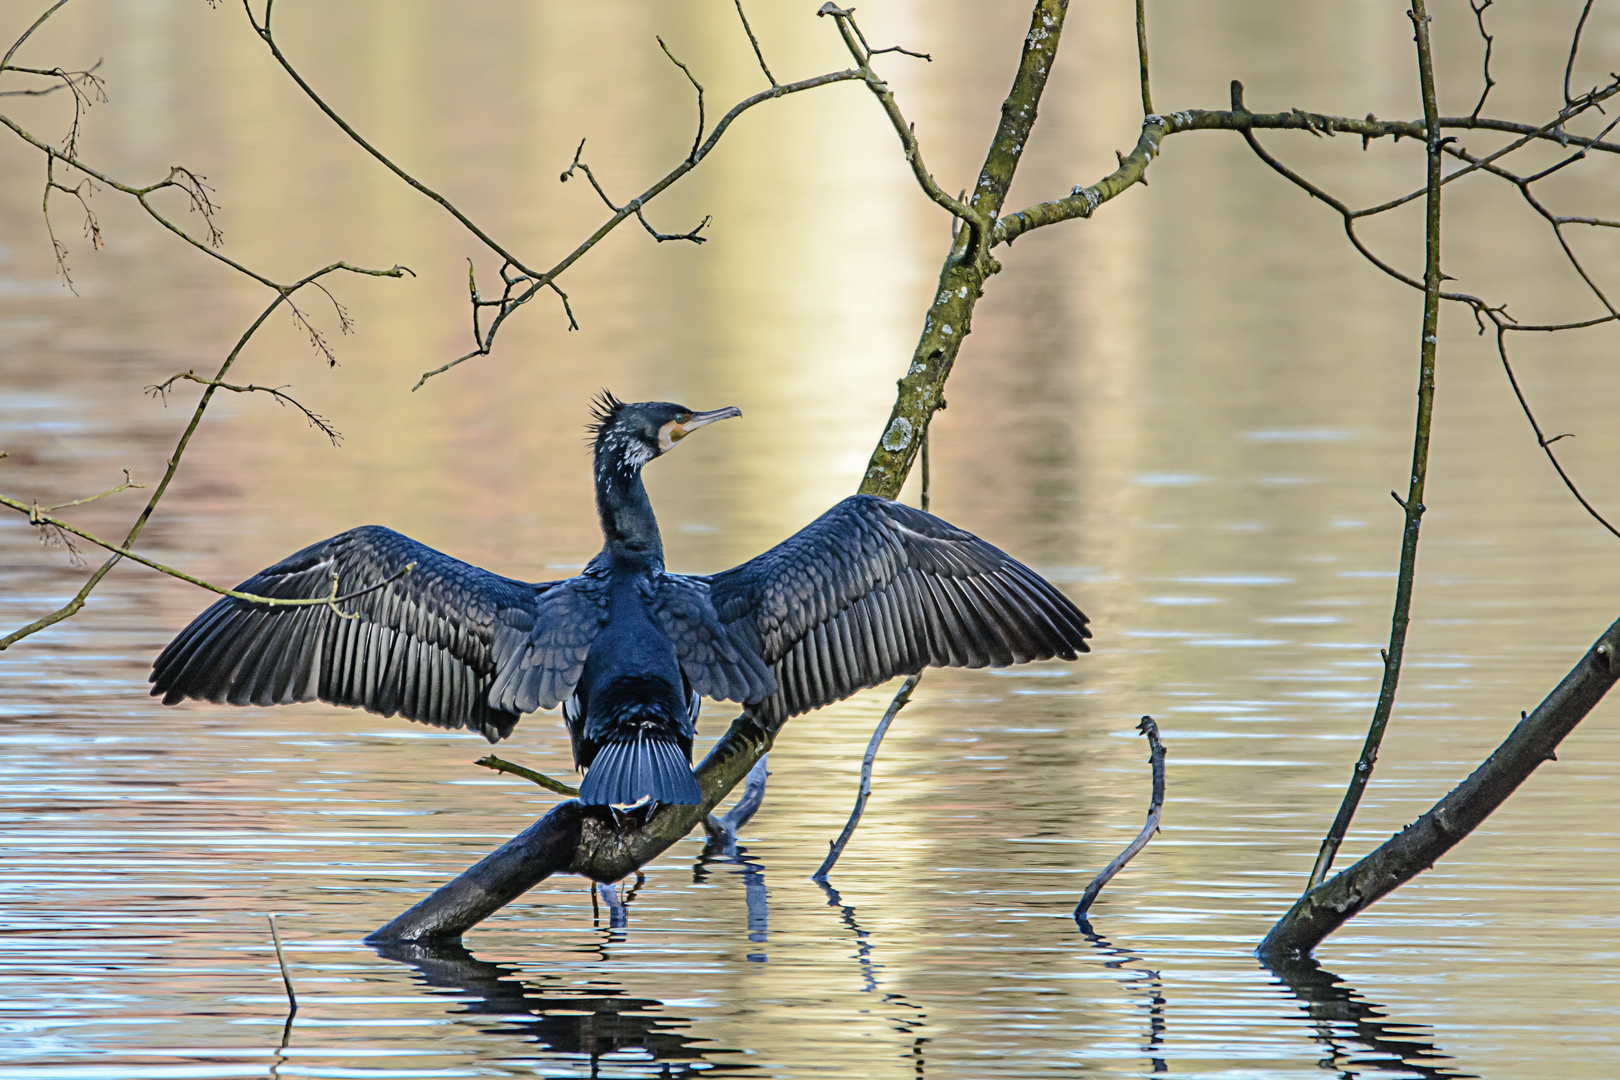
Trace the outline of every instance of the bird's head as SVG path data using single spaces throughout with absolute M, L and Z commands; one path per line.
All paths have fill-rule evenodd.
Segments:
M 717 421 L 742 415 L 734 406 L 701 413 L 670 402 L 624 403 L 605 390 L 593 402 L 594 423 L 587 429 L 592 433 L 598 469 L 607 468 L 634 470 L 667 451 L 692 431 Z

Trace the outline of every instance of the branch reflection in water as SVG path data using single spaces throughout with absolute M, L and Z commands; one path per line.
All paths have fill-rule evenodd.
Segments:
M 1308 958 L 1274 962 L 1268 969 L 1301 1003 L 1312 1024 L 1313 1036 L 1329 1053 L 1321 1062 L 1323 1069 L 1346 1077 L 1379 1071 L 1416 1076 L 1428 1080 L 1473 1080 L 1473 1075 L 1449 1069 L 1439 1062 L 1450 1058 L 1437 1045 L 1417 1036 L 1430 1030 L 1428 1025 L 1395 1023 L 1386 1019 L 1381 1006 L 1362 997 L 1339 976 L 1321 967 L 1314 959 Z
M 483 1029 L 486 1034 L 511 1034 L 531 1039 L 555 1055 L 588 1058 L 592 1077 L 607 1058 L 615 1070 L 643 1072 L 650 1076 L 677 1078 L 757 1073 L 754 1067 L 734 1060 L 742 1051 L 715 1046 L 683 1034 L 691 1019 L 665 1013 L 663 1001 L 626 995 L 621 988 L 595 978 L 588 987 L 565 986 L 560 976 L 522 974 L 517 967 L 480 960 L 459 944 L 389 943 L 375 946 L 379 957 L 412 966 L 425 986 L 454 991 L 464 1014 L 497 1017 L 501 1026 Z
M 1085 918 L 1077 916 L 1075 920 L 1080 931 L 1090 945 L 1104 957 L 1104 967 L 1123 974 L 1122 984 L 1145 987 L 1149 1022 L 1149 1037 L 1143 1049 L 1149 1059 L 1153 1074 L 1167 1073 L 1168 1069 L 1163 1051 L 1166 1031 L 1165 1013 L 1167 1005 L 1160 973 L 1144 966 L 1125 968 L 1126 964 L 1143 964 L 1142 958 L 1131 951 L 1115 946 L 1094 929 Z
M 838 910 L 843 924 L 854 936 L 856 947 L 855 957 L 863 980 L 863 991 L 869 993 L 882 993 L 882 1002 L 913 1011 L 909 1013 L 891 1013 L 887 1016 L 896 1032 L 912 1037 L 910 1052 L 913 1059 L 915 1075 L 921 1079 L 925 1074 L 924 1046 L 930 1039 L 921 1033 L 927 1015 L 921 1007 L 911 1002 L 901 993 L 883 990 L 878 975 L 883 966 L 872 958 L 873 944 L 869 933 L 860 926 L 857 920 L 855 907 L 844 902 L 837 890 L 824 878 L 812 878 L 827 896 L 828 906 Z

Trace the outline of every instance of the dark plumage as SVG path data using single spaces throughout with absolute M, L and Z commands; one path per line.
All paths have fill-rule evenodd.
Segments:
M 703 577 L 665 573 L 658 527 L 640 477 L 641 467 L 696 428 L 740 413 L 732 408 L 699 414 L 670 403 L 625 404 L 604 393 L 593 429 L 597 502 L 606 544 L 580 576 L 532 585 L 475 568 L 380 526 L 359 527 L 305 549 L 244 581 L 236 590 L 269 597 L 310 599 L 380 587 L 343 602 L 344 618 L 329 605 L 276 607 L 225 597 L 184 628 L 156 659 L 150 680 L 167 705 L 189 698 L 242 706 L 321 700 L 503 739 L 524 713 L 563 705 L 587 804 L 700 803 L 703 797 L 689 765 L 700 696 L 741 702 L 767 727 L 925 666 L 986 667 L 1075 655 L 1088 650 L 1086 617 L 1050 583 L 989 544 L 926 513 L 870 495 L 846 498 L 788 540 L 731 570 Z

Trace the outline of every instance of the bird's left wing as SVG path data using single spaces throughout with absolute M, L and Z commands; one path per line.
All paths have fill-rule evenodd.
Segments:
M 1070 659 L 1087 650 L 1087 618 L 1051 583 L 988 543 L 927 513 L 871 495 L 844 499 L 797 534 L 744 564 L 704 580 L 718 617 L 731 640 L 751 644 L 770 667 L 779 688 L 751 710 L 770 725 L 927 666 L 1000 666 L 1056 657 Z

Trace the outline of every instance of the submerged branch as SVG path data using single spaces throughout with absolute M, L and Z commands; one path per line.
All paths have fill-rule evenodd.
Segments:
M 608 807 L 586 806 L 574 799 L 561 803 L 527 829 L 368 937 L 368 943 L 454 939 L 553 874 L 571 873 L 609 884 L 632 873 L 695 829 L 768 750 L 773 738 L 747 712 L 737 718 L 695 771 L 705 802 L 697 805 L 662 805 L 625 814 Z

